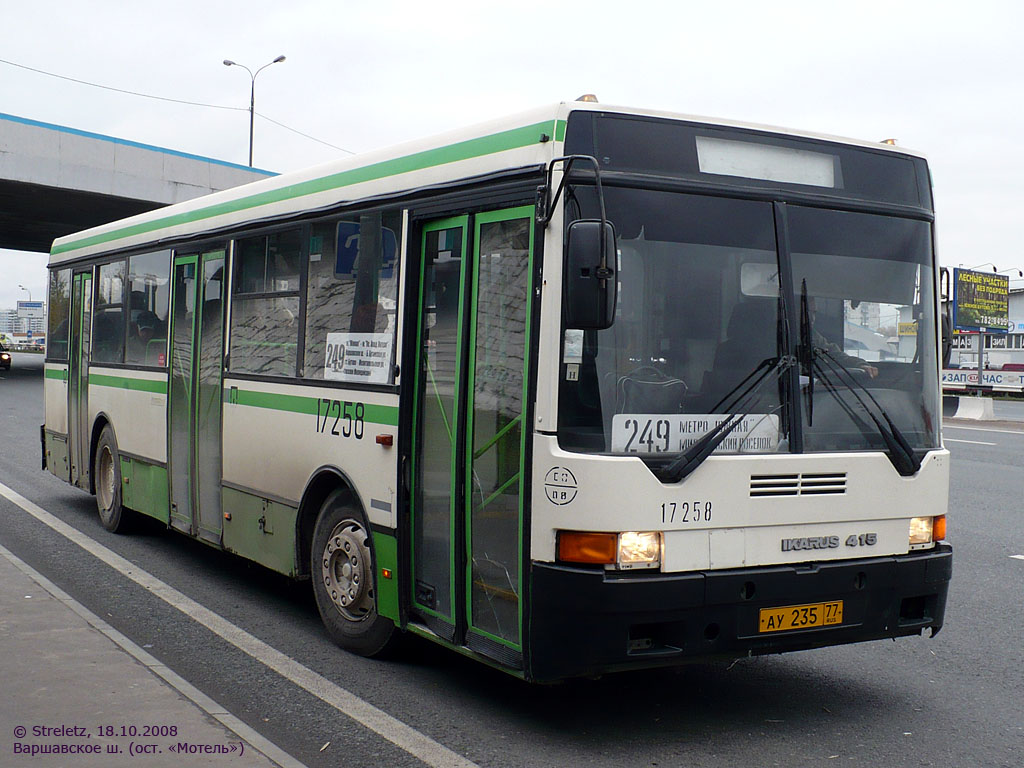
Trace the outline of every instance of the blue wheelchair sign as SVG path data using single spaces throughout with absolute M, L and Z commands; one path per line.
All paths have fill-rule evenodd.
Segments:
M 360 226 L 358 222 L 343 221 L 338 223 L 335 274 L 339 277 L 353 277 L 356 270 L 356 260 L 359 252 Z M 397 238 L 395 232 L 388 228 L 382 228 L 382 237 L 383 249 L 380 278 L 386 280 L 392 278 L 394 265 L 397 254 Z

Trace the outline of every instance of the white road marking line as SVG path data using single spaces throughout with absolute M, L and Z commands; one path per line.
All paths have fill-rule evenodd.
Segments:
M 1011 558 L 1012 559 L 1024 560 L 1024 555 L 1012 555 Z
M 305 765 L 274 744 L 171 670 L 135 643 L 101 619 L 41 574 L 0 544 L 0 554 L 46 591 L 103 634 L 216 720 L 247 742 L 252 748 L 283 768 L 305 768 Z
M 1011 434 L 1020 436 L 1024 435 L 1024 430 L 1008 430 L 988 428 L 972 427 L 948 424 L 944 422 L 943 426 L 943 430 L 952 429 L 996 433 L 1007 434 Z
M 428 765 L 440 768 L 479 768 L 476 764 L 303 665 L 215 613 L 48 512 L 0 482 L 0 494 L 40 521 L 79 546 L 131 580 L 210 630 L 229 643 L 305 690 Z
M 966 440 L 962 439 L 944 438 L 944 442 L 957 443 L 963 443 L 979 445 L 995 446 L 998 443 L 980 441 Z

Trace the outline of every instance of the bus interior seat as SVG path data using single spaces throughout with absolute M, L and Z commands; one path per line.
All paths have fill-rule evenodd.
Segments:
M 167 346 L 167 338 L 153 338 L 146 343 L 145 359 L 147 365 L 157 366 L 165 364 L 160 359 L 160 355 L 166 352 Z
M 715 402 L 738 384 L 764 360 L 777 356 L 777 302 L 773 300 L 758 299 L 738 303 L 733 308 L 727 328 L 726 339 L 719 343 L 714 355 L 713 368 L 704 375 L 702 392 Z M 709 408 L 714 402 L 708 402 Z

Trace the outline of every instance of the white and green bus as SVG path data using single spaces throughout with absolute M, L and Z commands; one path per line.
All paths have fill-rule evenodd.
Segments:
M 415 633 L 532 681 L 674 664 L 699 657 L 765 654 L 940 630 L 953 558 L 945 538 L 949 461 L 940 434 L 938 282 L 929 169 L 923 157 L 893 146 L 574 101 L 269 179 L 57 239 L 51 252 L 43 462 L 52 473 L 96 496 L 103 526 L 121 532 L 137 514 L 289 576 L 310 580 L 327 630 L 340 646 L 365 655 L 382 654 L 403 632 Z

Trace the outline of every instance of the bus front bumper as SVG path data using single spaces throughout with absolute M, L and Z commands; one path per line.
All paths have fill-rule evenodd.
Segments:
M 677 664 L 699 657 L 733 657 L 776 653 L 922 633 L 929 628 L 933 637 L 942 627 L 952 564 L 952 547 L 942 543 L 932 550 L 878 558 L 673 574 L 621 573 L 540 562 L 532 563 L 529 677 L 541 681 L 620 670 Z M 760 631 L 760 609 L 819 604 L 842 600 L 842 624 L 808 629 L 777 631 Z

